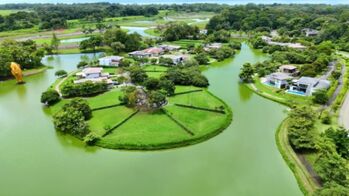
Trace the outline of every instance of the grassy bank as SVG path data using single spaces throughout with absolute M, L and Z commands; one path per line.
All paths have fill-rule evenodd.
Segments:
M 275 135 L 276 141 L 276 143 L 281 154 L 283 158 L 288 165 L 291 170 L 296 178 L 296 179 L 301 190 L 305 195 L 312 195 L 318 187 L 318 186 L 314 181 L 312 177 L 307 170 L 300 160 L 298 159 L 297 155 L 293 150 L 289 142 L 288 137 L 288 133 L 287 129 L 288 123 L 288 119 L 285 119 L 281 124 L 278 129 Z

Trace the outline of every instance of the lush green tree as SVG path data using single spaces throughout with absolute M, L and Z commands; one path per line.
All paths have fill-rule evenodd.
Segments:
M 82 112 L 73 108 L 69 107 L 64 109 L 63 109 L 56 114 L 54 116 L 54 123 L 55 129 L 61 132 L 71 134 L 77 136 L 81 138 L 83 137 L 89 132 L 87 124 L 85 121 L 84 116 Z
M 313 94 L 313 102 L 319 104 L 325 104 L 327 103 L 329 98 L 327 94 L 327 90 L 324 89 L 320 89 L 316 91 Z
M 125 58 L 121 60 L 119 64 L 119 67 L 129 67 L 131 65 L 131 61 L 128 59 Z
M 197 74 L 193 75 L 193 76 L 191 80 L 192 80 L 191 82 L 193 86 L 201 87 L 205 87 L 209 86 L 209 82 L 207 78 L 204 76 L 200 74 Z
M 67 76 L 67 72 L 64 70 L 58 70 L 55 72 L 55 76 L 62 77 L 63 77 Z
M 124 102 L 127 106 L 131 107 L 134 107 L 136 105 L 137 99 L 137 91 L 136 87 L 132 86 L 128 86 L 122 89 L 123 93 L 123 96 L 120 96 L 119 99 L 123 104 Z
M 176 88 L 174 83 L 170 80 L 164 79 L 162 81 L 161 79 L 159 84 L 161 89 L 162 89 L 166 92 L 168 96 L 174 95 L 175 91 Z
M 334 143 L 329 139 L 325 137 L 322 140 L 319 144 L 319 155 L 314 165 L 315 165 L 315 169 L 317 173 L 322 179 L 325 183 L 335 183 L 342 186 L 348 186 L 349 184 L 349 169 L 347 163 L 347 161 L 340 156 L 336 151 Z
M 92 36 L 88 39 L 86 40 L 82 40 L 84 41 L 80 42 L 80 47 L 79 45 L 80 50 L 89 50 L 89 49 L 93 51 L 94 52 L 96 52 L 96 48 L 102 46 L 103 42 L 103 38 L 102 37 L 98 35 L 99 36 Z
M 147 90 L 156 90 L 160 88 L 160 83 L 159 79 L 155 78 L 147 78 L 144 83 L 145 86 Z
M 200 29 L 196 26 L 192 26 L 185 23 L 181 23 L 171 22 L 167 24 L 166 23 L 166 28 L 164 32 L 162 34 L 163 39 L 167 41 L 174 41 L 182 39 L 197 39 L 199 36 Z
M 229 31 L 225 30 L 218 30 L 220 31 L 216 31 L 211 34 L 207 37 L 207 40 L 210 42 L 219 42 L 228 43 L 230 40 L 231 36 Z
M 326 185 L 322 188 L 318 189 L 314 195 L 321 196 L 345 196 L 349 195 L 349 188 L 339 185 L 335 183 L 331 183 Z
M 120 42 L 113 42 L 112 44 L 111 42 L 111 47 L 112 49 L 115 54 L 118 54 L 125 50 L 125 45 Z
M 130 73 L 131 82 L 132 81 L 134 83 L 138 84 L 142 84 L 147 78 L 148 77 L 146 73 L 141 67 L 137 66 L 132 66 L 128 69 Z
M 60 101 L 60 96 L 58 92 L 54 90 L 50 89 L 42 93 L 41 98 L 41 103 L 43 103 L 47 105 L 53 105 L 58 102 Z
M 312 150 L 316 149 L 317 132 L 316 131 L 314 127 L 315 120 L 315 116 L 314 112 L 310 107 L 306 106 L 300 106 L 291 110 L 289 114 L 288 129 L 288 137 L 291 144 L 296 150 Z
M 194 58 L 188 58 L 190 59 L 186 59 L 183 64 L 185 64 L 183 65 L 187 67 L 191 67 L 198 66 L 199 65 L 198 61 Z
M 231 49 L 240 50 L 241 48 L 241 42 L 235 41 L 230 41 L 229 43 L 229 47 L 233 48 Z
M 20 64 L 22 69 L 29 69 L 36 68 L 42 65 L 41 61 L 45 53 L 44 49 L 39 49 L 34 41 L 30 40 L 19 42 L 12 40 L 5 40 L 0 43 L 0 78 L 7 78 L 11 76 L 10 67 L 10 63 L 13 62 Z
M 335 145 L 336 150 L 339 155 L 346 159 L 349 159 L 349 136 L 348 138 L 349 133 L 348 130 L 341 128 L 336 129 L 330 128 L 325 131 L 324 136 L 325 136 L 331 139 Z
M 84 138 L 84 142 L 88 145 L 90 145 L 90 146 L 95 144 L 98 140 L 100 140 L 101 137 L 94 132 L 91 132 L 87 134 Z
M 90 81 L 88 81 L 86 82 L 77 84 L 71 83 L 67 83 L 63 85 L 62 84 L 61 92 L 64 98 L 65 97 L 84 97 L 94 95 L 107 91 L 108 87 L 107 83 L 103 82 L 98 82 L 94 83 Z
M 150 107 L 158 109 L 156 108 L 158 108 L 162 107 L 166 102 L 166 96 L 163 92 L 159 91 L 151 91 L 149 94 L 149 101 Z
M 52 35 L 51 43 L 51 47 L 57 52 L 59 48 L 60 42 L 60 40 L 54 32 Z
M 324 124 L 331 124 L 331 120 L 332 122 L 331 117 L 331 116 L 330 112 L 326 110 L 327 111 L 322 112 L 321 118 L 321 122 Z
M 167 66 L 170 66 L 174 64 L 172 59 L 170 58 L 160 57 L 159 60 L 159 64 Z
M 207 65 L 209 63 L 209 59 L 207 55 L 208 54 L 206 54 L 202 52 L 194 56 L 195 60 L 199 63 L 197 64 L 203 65 Z
M 92 116 L 92 111 L 87 101 L 83 99 L 79 98 L 74 98 L 68 103 L 63 106 L 63 110 L 67 109 L 68 108 L 73 108 L 78 111 L 82 112 L 83 115 L 85 120 L 89 120 Z
M 253 80 L 254 70 L 251 64 L 249 63 L 245 63 L 241 69 L 241 71 L 239 75 L 240 79 L 244 82 L 252 82 Z
M 86 66 L 89 64 L 85 61 L 81 61 L 77 64 L 77 68 L 81 68 Z

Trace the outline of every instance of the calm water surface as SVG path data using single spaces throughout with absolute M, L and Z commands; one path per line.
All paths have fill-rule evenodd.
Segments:
M 27 83 L 18 87 L 13 81 L 0 82 L 0 195 L 10 196 L 15 195 L 33 195 L 37 196 L 58 195 L 131 195 L 144 196 L 171 195 L 175 196 L 182 195 L 194 196 L 269 195 L 297 196 L 301 194 L 294 177 L 279 153 L 274 138 L 275 131 L 285 115 L 285 107 L 262 98 L 254 94 L 245 87 L 238 84 L 238 74 L 241 65 L 246 62 L 256 62 L 262 60 L 266 57 L 253 51 L 244 44 L 241 52 L 232 60 L 209 69 L 205 73 L 211 83 L 210 90 L 225 101 L 234 109 L 234 120 L 230 127 L 221 134 L 210 140 L 200 144 L 184 148 L 153 152 L 134 152 L 110 150 L 92 147 L 88 148 L 72 137 L 60 135 L 55 131 L 49 115 L 45 111 L 39 101 L 41 93 L 55 80 L 54 73 L 57 69 L 73 70 L 80 59 L 80 55 L 59 55 L 52 59 L 46 58 L 44 62 L 55 67 L 42 74 L 26 78 Z

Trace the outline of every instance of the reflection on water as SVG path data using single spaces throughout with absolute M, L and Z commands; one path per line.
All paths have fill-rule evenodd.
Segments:
M 248 87 L 247 87 L 243 84 L 239 84 L 238 87 L 239 87 L 239 91 L 240 99 L 244 102 L 249 100 L 253 94 L 253 91 L 249 90 Z
M 231 125 L 219 135 L 209 140 L 199 144 L 183 148 L 152 152 L 134 152 L 103 149 L 95 147 L 86 147 L 84 143 L 73 137 L 55 132 L 52 119 L 42 107 L 40 100 L 41 93 L 47 89 L 56 79 L 54 75 L 55 71 L 63 69 L 69 72 L 74 70 L 82 55 L 57 55 L 43 59 L 43 63 L 54 67 L 41 74 L 24 78 L 27 83 L 23 87 L 15 85 L 14 81 L 0 82 L 0 174 L 5 177 L 0 178 L 0 195 L 111 195 L 112 193 L 122 195 L 179 195 L 188 196 L 197 195 L 204 196 L 221 195 L 225 196 L 238 195 L 272 195 L 295 196 L 301 195 L 295 179 L 277 149 L 275 142 L 275 131 L 285 116 L 284 111 L 285 107 L 255 95 L 239 85 L 238 74 L 242 65 L 247 62 L 252 63 L 266 59 L 265 55 L 258 53 L 244 44 L 240 52 L 232 59 L 211 66 L 203 72 L 208 78 L 210 82 L 209 90 L 232 107 L 234 119 Z

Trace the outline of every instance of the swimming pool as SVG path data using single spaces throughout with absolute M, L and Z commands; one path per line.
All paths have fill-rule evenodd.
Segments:
M 306 94 L 305 93 L 301 91 L 291 90 L 287 90 L 286 92 L 290 94 L 292 94 L 300 96 L 306 96 Z

